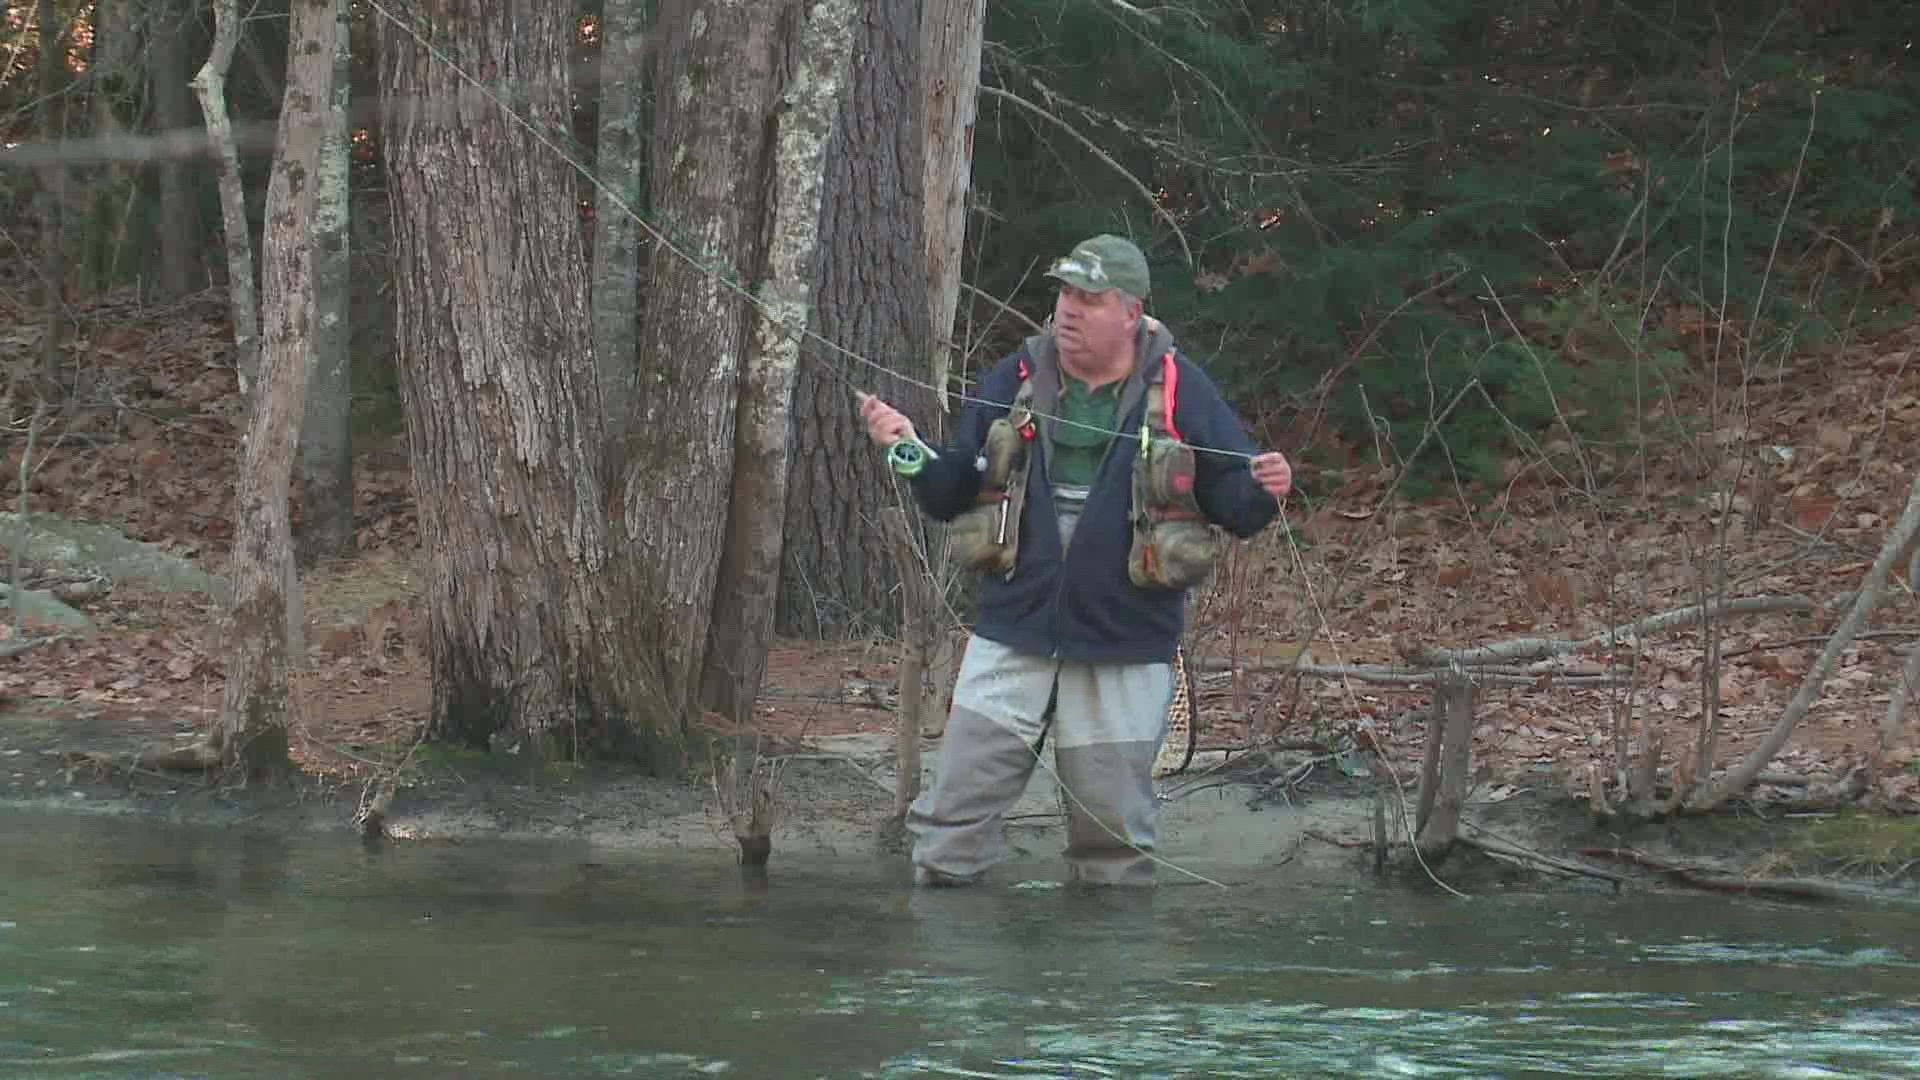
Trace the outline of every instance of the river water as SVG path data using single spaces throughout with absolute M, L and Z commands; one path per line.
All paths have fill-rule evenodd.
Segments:
M 278 837 L 82 816 L 0 812 L 0 1077 L 745 1077 L 1920 1076 L 1920 917 L 1905 913 L 1846 913 L 1697 896 L 1510 894 L 1461 900 L 1394 887 L 1293 885 L 1282 867 L 1265 883 L 1217 887 L 1168 883 L 1148 897 L 1086 894 L 1057 887 L 1045 876 L 974 891 L 912 891 L 896 864 L 779 858 L 765 882 L 745 881 L 717 842 L 712 859 L 613 857 L 564 844 L 461 843 L 365 850 L 343 835 Z

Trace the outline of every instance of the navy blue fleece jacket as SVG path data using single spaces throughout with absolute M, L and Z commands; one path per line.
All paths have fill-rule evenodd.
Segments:
M 1033 410 L 1040 419 L 1042 437 L 1034 441 L 1015 568 L 1010 574 L 979 574 L 975 634 L 1022 652 L 1077 661 L 1116 662 L 1171 661 L 1185 626 L 1185 590 L 1140 589 L 1129 578 L 1131 480 L 1149 373 L 1157 377 L 1163 354 L 1174 349 L 1178 375 L 1173 426 L 1186 442 L 1198 448 L 1195 496 L 1206 517 L 1236 536 L 1250 537 L 1269 525 L 1279 503 L 1253 480 L 1246 455 L 1257 453 L 1238 418 L 1203 371 L 1174 348 L 1172 337 L 1158 321 L 1143 317 L 1135 370 L 1122 387 L 1115 427 L 1127 436 L 1111 438 L 1068 548 L 1063 552 L 1046 460 L 1060 386 L 1057 352 L 1050 334 L 1033 337 L 983 375 L 972 396 L 983 400 L 963 409 L 952 438 L 911 482 L 916 501 L 929 517 L 948 522 L 972 505 L 981 480 L 974 463 L 991 421 L 1005 415 L 1020 385 L 1019 367 L 1024 359 L 1034 378 Z

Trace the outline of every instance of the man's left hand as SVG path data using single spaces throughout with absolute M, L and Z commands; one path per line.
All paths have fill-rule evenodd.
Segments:
M 1284 499 L 1291 489 L 1292 471 L 1287 458 L 1280 452 L 1272 451 L 1252 457 L 1250 464 L 1252 476 L 1262 488 L 1276 499 Z

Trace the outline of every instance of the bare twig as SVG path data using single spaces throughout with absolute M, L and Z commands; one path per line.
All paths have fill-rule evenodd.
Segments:
M 1493 857 L 1525 863 L 1571 876 L 1589 877 L 1619 885 L 1635 883 L 1631 877 L 1553 857 L 1546 854 L 1496 839 L 1482 832 L 1478 835 L 1458 837 L 1458 842 Z
M 1671 882 L 1709 891 L 1769 896 L 1778 898 L 1827 902 L 1852 902 L 1892 899 L 1879 893 L 1834 882 L 1789 878 L 1749 878 L 1720 873 L 1707 868 L 1671 862 L 1630 849 L 1616 848 L 1586 848 L 1578 852 L 1585 858 L 1606 858 L 1642 867 Z
M 1330 679 L 1345 679 L 1381 685 L 1425 686 L 1434 683 L 1445 669 L 1437 667 L 1393 667 L 1376 665 L 1299 663 L 1289 660 L 1241 661 L 1238 670 L 1250 673 L 1281 673 Z M 1626 684 L 1626 676 L 1600 670 L 1543 668 L 1538 670 L 1475 668 L 1476 678 L 1489 685 L 1534 686 L 1546 681 L 1569 686 L 1601 687 Z M 1211 659 L 1196 665 L 1207 671 L 1230 670 L 1228 660 Z
M 1803 596 L 1763 596 L 1737 598 L 1705 607 L 1691 606 L 1649 616 L 1628 624 L 1611 627 L 1582 639 L 1521 638 L 1486 646 L 1457 650 L 1420 650 L 1407 658 L 1413 663 L 1423 665 L 1457 664 L 1471 666 L 1504 661 L 1536 660 L 1601 645 L 1609 646 L 1660 633 L 1705 617 L 1776 612 L 1805 612 L 1813 610 L 1814 603 Z
M 1110 4 L 1124 13 L 1141 19 L 1157 26 L 1160 21 L 1156 14 L 1142 9 L 1124 0 L 1106 0 Z
M 1000 299 L 969 283 L 962 281 L 960 287 L 1021 322 L 1036 334 L 1045 334 L 1045 328 L 1026 314 L 1012 307 Z
M 20 564 L 30 536 L 28 492 L 35 447 L 46 407 L 45 396 L 41 395 L 36 398 L 34 411 L 27 430 L 26 441 L 19 467 L 18 527 L 10 556 L 9 579 L 11 592 L 10 601 L 13 635 L 17 639 L 21 638 Z
M 1063 119 L 1025 98 L 1004 89 L 983 84 L 979 92 L 1007 100 L 1047 120 L 1065 132 L 1116 173 L 1127 180 L 1146 201 L 1156 215 L 1166 222 L 1180 243 L 1186 264 L 1191 267 L 1194 262 L 1191 250 L 1184 232 L 1176 219 L 1164 208 L 1145 184 L 1103 150 L 1092 140 Z
M 70 635 L 55 634 L 47 636 L 29 639 L 21 638 L 0 644 L 0 658 L 9 658 L 20 655 L 32 649 L 59 641 L 68 639 Z M 18 603 L 15 607 L 16 620 L 18 615 Z

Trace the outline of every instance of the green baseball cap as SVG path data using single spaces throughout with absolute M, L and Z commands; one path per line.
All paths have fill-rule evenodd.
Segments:
M 1047 272 L 1048 276 L 1089 292 L 1099 293 L 1118 287 L 1136 298 L 1145 299 L 1150 291 L 1150 276 L 1145 257 L 1137 246 L 1124 238 L 1110 234 L 1102 234 L 1078 243 L 1069 254 L 1055 260 Z

